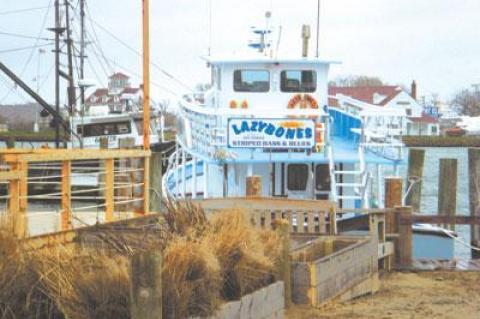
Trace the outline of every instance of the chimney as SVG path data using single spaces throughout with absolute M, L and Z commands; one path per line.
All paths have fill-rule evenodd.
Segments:
M 302 51 L 302 57 L 307 57 L 308 55 L 308 47 L 310 35 L 310 26 L 308 25 L 303 25 L 302 28 Z
M 413 99 L 416 100 L 417 100 L 417 84 L 415 80 L 414 79 L 411 85 L 411 90 L 410 94 Z

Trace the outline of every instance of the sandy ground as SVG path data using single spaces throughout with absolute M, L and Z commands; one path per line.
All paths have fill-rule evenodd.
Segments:
M 480 319 L 480 272 L 422 272 L 418 273 L 393 273 L 382 277 L 382 286 L 379 292 L 373 296 L 365 296 L 349 302 L 332 304 L 321 309 L 313 309 L 309 307 L 303 307 L 295 306 L 287 311 L 286 318 L 291 319 L 330 318 L 380 318 L 384 319 L 391 318 L 428 318 L 445 319 L 449 318 L 470 319 Z

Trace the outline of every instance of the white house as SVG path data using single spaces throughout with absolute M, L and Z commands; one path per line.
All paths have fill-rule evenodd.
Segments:
M 399 86 L 376 86 L 342 87 L 329 87 L 329 96 L 334 96 L 339 97 L 343 96 L 362 102 L 382 107 L 386 109 L 397 110 L 401 110 L 406 119 L 395 123 L 388 123 L 390 129 L 398 129 L 399 135 L 439 135 L 440 131 L 437 119 L 425 113 L 422 105 L 418 103 L 414 97 L 416 96 L 416 84 L 414 80 L 412 84 L 412 94 L 410 94 Z M 348 107 L 358 108 L 359 113 L 363 107 L 356 106 L 355 103 L 349 103 Z M 337 106 L 334 102 L 333 106 Z

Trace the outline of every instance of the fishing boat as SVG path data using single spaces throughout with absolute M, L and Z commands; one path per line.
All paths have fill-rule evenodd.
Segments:
M 208 91 L 186 95 L 180 100 L 175 153 L 170 156 L 167 171 L 163 178 L 163 191 L 170 199 L 197 199 L 243 197 L 247 195 L 247 179 L 255 175 L 260 182 L 260 196 L 267 197 L 334 201 L 339 208 L 360 208 L 383 207 L 383 170 L 398 174 L 398 166 L 404 164 L 405 148 L 397 132 L 390 131 L 385 123 L 401 122 L 403 114 L 341 96 L 328 96 L 328 75 L 330 67 L 338 62 L 307 56 L 306 51 L 298 58 L 282 57 L 261 50 L 254 53 L 231 56 L 209 56 L 205 58 L 212 74 L 211 87 Z M 446 238 L 444 232 L 423 231 L 426 226 L 418 225 L 413 229 L 423 243 L 427 236 Z M 453 243 L 450 251 L 441 256 L 453 255 Z M 353 218 L 355 214 L 345 214 L 343 218 Z

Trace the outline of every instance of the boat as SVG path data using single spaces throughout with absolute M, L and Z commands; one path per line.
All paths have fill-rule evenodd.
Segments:
M 445 130 L 446 135 L 451 136 L 464 136 L 467 132 L 467 130 L 459 127 L 455 127 L 453 128 L 449 128 Z
M 328 75 L 330 67 L 338 62 L 303 56 L 295 58 L 282 57 L 260 50 L 259 52 L 230 56 L 209 56 L 205 58 L 212 74 L 211 87 L 208 91 L 189 94 L 180 100 L 175 151 L 170 157 L 168 167 L 162 182 L 163 192 L 172 200 L 246 197 L 247 193 L 247 180 L 255 175 L 259 181 L 259 195 L 263 197 L 331 201 L 341 208 L 362 208 L 383 207 L 383 170 L 387 169 L 398 175 L 398 166 L 404 164 L 405 147 L 396 133 L 387 132 L 381 125 L 369 125 L 380 117 L 383 121 L 404 115 L 373 105 L 361 105 L 364 111 L 358 113 L 358 108 L 341 107 L 356 101 L 344 101 L 344 97 L 328 96 Z M 419 235 L 425 227 L 418 225 L 413 229 Z M 343 218 L 355 218 L 353 214 L 345 214 Z M 444 239 L 444 234 L 436 233 Z

